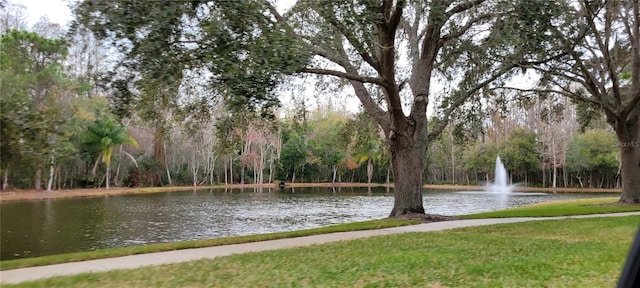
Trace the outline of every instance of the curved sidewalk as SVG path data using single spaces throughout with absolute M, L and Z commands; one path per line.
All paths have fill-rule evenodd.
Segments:
M 373 230 L 342 232 L 293 238 L 220 246 L 170 251 L 85 261 L 0 271 L 0 284 L 13 284 L 26 281 L 30 281 L 57 276 L 62 276 L 93 272 L 101 272 L 119 269 L 129 269 L 147 266 L 176 263 L 208 258 L 213 258 L 242 253 L 288 248 L 377 236 L 413 232 L 422 232 L 439 231 L 464 227 L 523 222 L 529 221 L 580 218 L 611 217 L 640 215 L 640 212 L 602 214 L 556 217 L 516 218 L 500 218 L 447 221 Z

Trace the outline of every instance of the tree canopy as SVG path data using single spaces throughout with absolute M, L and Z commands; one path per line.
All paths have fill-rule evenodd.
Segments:
M 267 1 L 159 1 L 143 2 L 130 0 L 104 1 L 85 0 L 75 9 L 80 26 L 87 27 L 102 39 L 108 39 L 125 54 L 114 77 L 134 82 L 133 87 L 150 87 L 140 83 L 151 81 L 154 92 L 168 84 L 173 87 L 182 81 L 185 71 L 202 72 L 213 92 L 209 95 L 222 95 L 233 107 L 243 106 L 252 109 L 265 109 L 277 103 L 273 90 L 288 74 L 303 73 L 336 77 L 351 87 L 366 111 L 381 128 L 385 135 L 394 171 L 396 200 L 391 215 L 396 216 L 411 213 L 425 213 L 422 204 L 422 175 L 427 144 L 441 133 L 458 107 L 499 80 L 512 74 L 515 68 L 531 65 L 530 56 L 546 48 L 546 43 L 554 40 L 548 35 L 532 33 L 532 29 L 547 29 L 551 24 L 551 18 L 562 9 L 562 3 L 543 1 L 437 1 L 429 2 L 397 0 L 369 1 L 299 0 L 286 12 Z M 452 83 L 451 90 L 439 95 L 437 119 L 433 129 L 427 132 L 427 106 L 435 101 L 432 86 L 433 77 L 440 77 Z M 544 59 L 535 59 L 537 64 L 560 56 L 560 52 L 549 51 Z M 131 92 L 131 85 L 119 85 Z

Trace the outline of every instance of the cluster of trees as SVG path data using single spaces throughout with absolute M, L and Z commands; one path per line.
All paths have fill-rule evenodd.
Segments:
M 2 189 L 19 188 L 53 189 L 102 185 L 109 187 L 111 159 L 114 149 L 120 149 L 121 144 L 135 144 L 135 140 L 128 136 L 127 130 L 110 111 L 108 99 L 96 93 L 96 72 L 105 68 L 106 51 L 89 33 L 67 33 L 60 24 L 51 23 L 45 16 L 28 30 L 23 5 L 9 4 L 3 7 L 0 28 L 0 106 L 0 164 Z M 108 174 L 96 178 L 98 165 L 107 166 L 100 169 Z
M 424 212 L 421 186 L 426 182 L 477 182 L 490 177 L 486 161 L 499 153 L 510 170 L 514 181 L 551 185 L 622 186 L 622 202 L 640 203 L 640 4 L 636 1 L 527 1 L 455 0 L 427 1 L 391 0 L 369 1 L 300 0 L 286 10 L 269 1 L 176 1 L 84 0 L 74 8 L 76 19 L 67 34 L 67 44 L 81 51 L 102 47 L 115 56 L 101 58 L 92 53 L 59 53 L 49 56 L 50 70 L 80 84 L 73 94 L 88 97 L 101 93 L 109 98 L 111 116 L 95 112 L 96 119 L 109 116 L 128 126 L 141 147 L 149 148 L 138 156 L 132 154 L 138 165 L 127 177 L 154 185 L 162 184 L 216 182 L 224 174 L 224 182 L 263 182 L 276 179 L 311 181 L 330 178 L 376 181 L 393 178 L 395 202 L 390 216 Z M 335 89 L 356 95 L 366 115 L 330 120 L 311 118 L 304 108 L 282 118 L 277 109 L 279 87 L 302 75 L 314 75 Z M 63 155 L 52 147 L 69 142 L 56 135 L 78 135 L 52 131 L 68 125 L 42 128 L 44 135 L 16 135 L 8 150 L 28 140 L 23 149 L 36 152 L 9 153 L 19 164 L 18 155 L 35 155 L 35 176 L 46 165 L 54 172 Z M 13 96 L 12 110 L 27 107 L 19 99 L 31 100 L 30 124 L 47 113 L 43 100 L 64 94 L 49 84 L 27 84 L 28 97 Z M 604 123 L 616 134 L 613 143 L 604 128 L 577 135 L 571 121 L 600 118 L 592 115 L 604 115 Z M 523 74 L 537 79 L 535 86 L 515 86 L 510 79 Z M 89 62 L 112 58 L 114 65 L 104 70 Z M 3 54 L 4 70 L 16 66 L 7 60 L 19 56 Z M 87 140 L 64 151 L 80 151 Z M 610 157 L 617 143 L 619 164 Z M 80 73 L 66 67 L 76 59 Z M 53 46 L 63 43 L 40 33 Z M 5 166 L 5 178 L 10 176 L 15 167 Z M 25 122 L 20 119 L 6 119 L 17 125 Z M 86 157 L 83 164 L 74 167 L 89 167 Z M 46 116 L 64 121 L 71 118 Z M 447 83 L 443 89 L 434 83 Z M 36 75 L 36 69 L 24 74 Z

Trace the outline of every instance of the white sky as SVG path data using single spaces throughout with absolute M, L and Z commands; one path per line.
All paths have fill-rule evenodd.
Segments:
M 70 10 L 68 7 L 68 0 L 14 0 L 10 2 L 24 5 L 26 7 L 27 19 L 29 27 L 33 26 L 42 16 L 47 16 L 52 23 L 57 23 L 64 27 L 73 18 Z

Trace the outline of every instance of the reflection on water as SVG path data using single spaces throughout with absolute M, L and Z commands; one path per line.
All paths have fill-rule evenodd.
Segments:
M 393 205 L 393 196 L 383 188 L 299 188 L 284 190 L 251 190 L 205 190 L 138 195 L 111 196 L 98 198 L 74 199 L 5 203 L 0 204 L 1 256 L 2 260 L 152 243 L 212 238 L 295 230 L 387 217 Z M 457 215 L 515 207 L 545 201 L 572 198 L 599 197 L 610 197 L 612 194 L 573 194 L 523 195 L 498 198 L 494 195 L 480 194 L 463 194 L 452 191 L 441 191 L 429 190 L 424 193 L 425 210 L 431 214 Z

